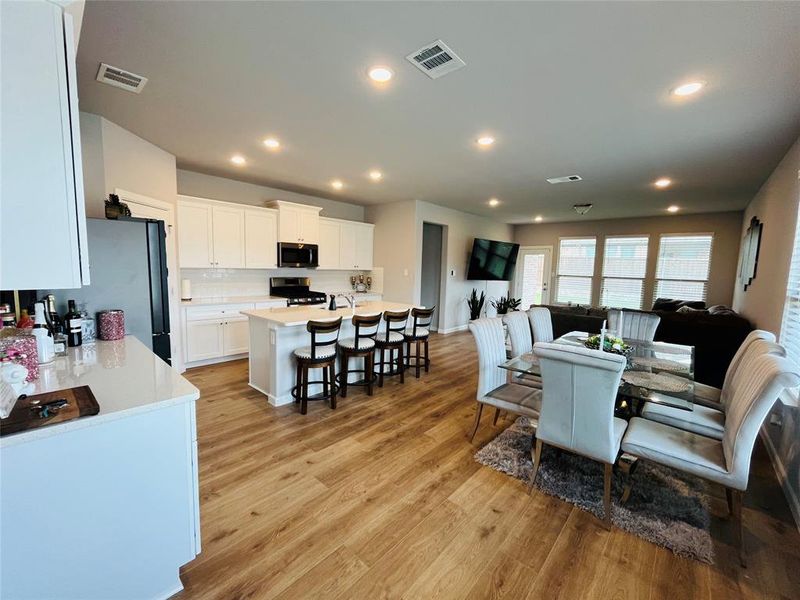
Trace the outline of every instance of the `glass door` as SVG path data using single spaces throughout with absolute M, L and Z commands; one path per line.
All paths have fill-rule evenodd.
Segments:
M 515 297 L 522 300 L 520 309 L 527 310 L 531 305 L 550 304 L 549 294 L 551 274 L 552 246 L 536 246 L 534 247 L 521 247 L 518 256 L 515 277 Z

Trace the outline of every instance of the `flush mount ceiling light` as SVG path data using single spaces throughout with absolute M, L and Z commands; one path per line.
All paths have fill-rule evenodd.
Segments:
M 490 198 L 488 202 L 489 206 L 494 207 L 498 206 L 500 202 L 497 198 Z
M 374 82 L 379 83 L 385 83 L 392 79 L 393 75 L 393 71 L 389 68 L 385 66 L 372 66 L 368 71 L 368 75 Z
M 539 223 L 543 221 L 543 217 L 540 215 L 538 215 L 533 218 L 534 222 Z
M 280 148 L 280 141 L 274 137 L 270 137 L 263 140 L 264 146 L 271 150 L 276 150 Z
M 479 137 L 476 141 L 479 146 L 486 148 L 491 147 L 495 142 L 495 138 L 487 135 Z
M 673 213 L 677 213 L 680 209 L 680 207 L 676 205 L 672 205 L 667 208 L 667 210 L 668 212 Z
M 672 183 L 672 180 L 668 178 L 664 177 L 665 178 L 660 178 L 654 182 L 655 187 L 662 189 L 669 187 Z
M 588 203 L 583 204 L 577 204 L 573 205 L 573 209 L 580 215 L 584 215 L 590 211 L 594 204 Z
M 369 172 L 369 177 L 372 181 L 377 182 L 382 180 L 383 175 L 381 171 L 377 170 L 373 170 Z
M 238 166 L 243 166 L 246 164 L 246 160 L 243 156 L 239 154 L 234 154 L 230 159 L 230 161 L 234 164 Z
M 330 184 L 335 190 L 339 190 L 343 189 L 344 185 L 342 181 L 338 179 L 335 179 L 330 182 Z
M 706 82 L 702 81 L 692 81 L 680 85 L 676 87 L 671 91 L 673 95 L 681 97 L 690 96 L 698 92 L 706 86 Z

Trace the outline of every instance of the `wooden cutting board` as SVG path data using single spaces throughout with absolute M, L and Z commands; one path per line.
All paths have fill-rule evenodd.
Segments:
M 89 386 L 80 386 L 46 393 L 27 396 L 18 400 L 6 419 L 0 419 L 0 436 L 60 423 L 81 417 L 99 414 L 99 406 Z M 43 418 L 36 407 L 65 398 L 67 405 L 57 411 L 51 411 L 49 416 Z

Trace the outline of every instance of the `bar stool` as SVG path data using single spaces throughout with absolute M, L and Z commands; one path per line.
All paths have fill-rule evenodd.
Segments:
M 430 308 L 412 308 L 411 315 L 413 319 L 412 327 L 404 332 L 404 339 L 407 347 L 405 367 L 409 368 L 414 367 L 416 372 L 415 375 L 417 379 L 420 377 L 420 370 L 423 365 L 425 372 L 429 372 L 429 344 L 430 328 L 432 320 L 432 316 L 435 310 L 435 306 Z M 420 349 L 420 345 L 424 345 L 424 358 L 421 364 Z M 416 347 L 416 352 L 414 357 L 411 353 L 411 348 L 412 342 Z
M 311 335 L 311 345 L 299 348 L 294 351 L 296 362 L 296 386 L 292 388 L 292 395 L 296 401 L 301 403 L 301 414 L 307 414 L 307 404 L 309 400 L 323 400 L 329 398 L 332 410 L 336 408 L 336 396 L 338 392 L 338 387 L 335 376 L 335 365 L 337 350 L 337 344 L 342 318 L 329 321 L 308 321 L 307 330 Z M 323 379 L 319 381 L 309 381 L 309 369 L 323 369 Z M 322 384 L 323 389 L 321 394 L 310 396 L 308 390 L 310 384 Z
M 373 315 L 353 315 L 352 322 L 355 332 L 354 337 L 341 340 L 338 344 L 338 350 L 340 358 L 340 371 L 338 375 L 338 381 L 342 399 L 346 397 L 348 385 L 366 386 L 368 395 L 373 396 L 373 385 L 375 380 L 374 369 L 374 350 L 376 346 L 375 339 L 381 319 L 381 312 Z M 364 358 L 364 369 L 349 369 L 349 358 Z M 350 373 L 363 373 L 364 378 L 358 381 L 348 383 L 348 377 Z
M 376 337 L 376 349 L 380 351 L 380 359 L 377 364 L 378 368 L 378 387 L 383 387 L 384 376 L 400 375 L 400 383 L 404 383 L 404 364 L 403 359 L 404 339 L 403 332 L 405 331 L 410 310 L 396 312 L 386 310 L 383 314 L 383 319 L 385 323 L 385 331 L 379 333 Z M 388 349 L 389 355 L 389 360 L 385 361 L 385 353 Z M 394 352 L 398 352 L 398 357 L 394 358 Z M 388 364 L 389 370 L 384 371 Z

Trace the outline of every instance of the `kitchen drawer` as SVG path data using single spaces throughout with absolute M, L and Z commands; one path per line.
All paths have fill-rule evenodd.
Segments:
M 212 319 L 223 319 L 226 317 L 243 316 L 238 313 L 245 310 L 253 310 L 255 306 L 254 303 L 237 303 L 239 304 L 210 305 L 195 307 L 186 307 L 186 321 L 194 321 Z

